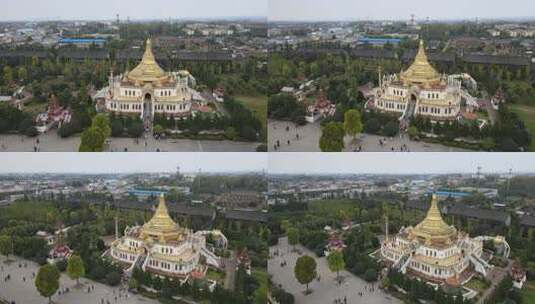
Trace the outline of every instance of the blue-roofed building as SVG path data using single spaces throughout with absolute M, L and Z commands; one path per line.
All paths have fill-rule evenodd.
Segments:
M 106 39 L 100 38 L 60 38 L 58 42 L 59 46 L 70 45 L 74 45 L 80 47 L 90 47 L 88 46 L 95 45 L 101 47 L 106 43 Z
M 465 197 L 470 196 L 470 193 L 465 192 L 453 191 L 448 191 L 445 190 L 441 191 L 436 191 L 434 192 L 437 196 L 441 198 L 445 198 L 450 197 L 459 199 Z
M 396 45 L 400 43 L 402 39 L 396 38 L 376 38 L 366 37 L 362 37 L 357 40 L 358 45 L 359 44 L 369 44 L 373 45 L 382 46 L 386 44 L 391 44 Z
M 163 195 L 167 194 L 167 191 L 161 190 L 151 190 L 135 189 L 131 189 L 126 192 L 129 194 L 134 195 L 138 197 L 144 198 L 151 197 L 158 197 L 163 194 Z

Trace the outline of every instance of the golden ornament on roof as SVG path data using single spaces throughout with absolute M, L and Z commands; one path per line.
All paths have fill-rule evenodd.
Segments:
M 408 84 L 419 84 L 424 85 L 429 84 L 436 83 L 440 82 L 440 75 L 431 65 L 428 61 L 427 55 L 426 55 L 423 41 L 420 40 L 419 48 L 413 63 L 407 70 L 401 72 L 400 77 L 401 81 Z
M 454 227 L 447 224 L 443 219 L 439 210 L 438 205 L 438 198 L 436 195 L 432 195 L 431 205 L 424 220 L 414 227 L 412 234 L 417 237 L 423 239 L 427 242 L 447 242 L 457 235 L 457 231 Z
M 145 223 L 141 229 L 140 235 L 142 239 L 150 238 L 162 242 L 173 240 L 177 240 L 181 233 L 181 229 L 179 225 L 173 221 L 169 214 L 165 201 L 163 193 L 161 194 L 159 200 L 159 204 L 154 215 L 149 222 Z
M 145 52 L 140 63 L 127 75 L 128 79 L 132 81 L 143 82 L 151 82 L 156 81 L 161 82 L 167 80 L 170 76 L 158 65 L 152 52 L 151 39 L 149 38 L 146 42 Z

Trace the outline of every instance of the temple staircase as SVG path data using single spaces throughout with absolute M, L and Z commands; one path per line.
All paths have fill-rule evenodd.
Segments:
M 406 271 L 407 267 L 412 259 L 412 257 L 413 256 L 409 255 L 408 256 L 403 263 L 400 268 L 400 272 L 404 274 L 406 273 Z
M 147 257 L 145 254 L 139 254 L 134 262 L 125 272 L 129 277 L 133 272 L 133 270 L 137 267 L 141 269 L 144 269 L 141 267 L 143 267 Z
M 472 253 L 469 257 L 470 260 L 474 266 L 476 271 L 484 276 L 488 275 L 487 274 L 487 270 L 493 267 L 493 266 L 489 264 L 485 261 L 473 254 Z
M 406 273 L 406 269 L 411 259 L 411 255 L 409 254 L 405 254 L 399 259 L 397 261 L 393 266 L 393 268 L 398 270 L 402 273 Z
M 404 119 L 409 120 L 413 118 L 415 113 L 416 107 L 416 101 L 412 100 L 408 103 L 407 109 L 406 107 L 404 114 Z
M 221 267 L 221 259 L 212 252 L 205 247 L 202 247 L 201 250 L 201 255 L 203 255 L 206 259 L 206 263 L 214 267 L 219 268 Z
M 411 99 L 408 103 L 406 108 L 399 120 L 400 120 L 400 130 L 405 130 L 409 127 L 411 119 L 414 117 L 416 109 L 416 101 Z

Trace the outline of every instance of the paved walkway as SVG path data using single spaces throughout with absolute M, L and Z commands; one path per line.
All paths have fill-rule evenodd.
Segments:
M 321 135 L 321 127 L 319 122 L 303 125 L 305 126 L 296 126 L 292 123 L 280 121 L 270 120 L 268 123 L 268 147 L 269 151 L 291 152 L 321 152 L 319 145 L 319 139 Z M 352 152 L 358 150 L 359 146 L 362 152 L 399 152 L 404 144 L 410 152 L 454 152 L 469 151 L 463 149 L 450 147 L 443 145 L 410 140 L 407 136 L 391 138 L 387 138 L 383 145 L 379 144 L 380 139 L 384 139 L 384 137 L 375 135 L 365 134 L 358 134 L 356 143 L 349 137 L 345 137 L 345 152 Z M 274 146 L 278 140 L 281 146 L 275 151 Z M 289 127 L 289 131 L 286 131 L 286 127 Z M 299 139 L 296 138 L 298 133 Z
M 511 270 L 514 261 L 508 260 L 508 265 L 504 268 L 498 267 L 494 267 L 488 274 L 486 278 L 491 282 L 491 286 L 489 286 L 479 298 L 476 304 L 481 304 L 485 303 L 486 299 L 493 293 L 495 289 L 502 281 Z
M 229 258 L 223 258 L 223 259 L 225 266 L 225 270 L 226 274 L 225 278 L 224 287 L 228 290 L 234 290 L 235 280 L 235 276 L 237 264 L 236 261 L 235 252 L 231 250 L 231 254 Z
M 365 290 L 365 286 L 370 287 L 370 284 L 346 271 L 341 271 L 340 275 L 343 279 L 342 285 L 337 285 L 335 278 L 337 275 L 329 270 L 327 262 L 325 258 L 316 258 L 315 254 L 300 245 L 295 247 L 305 254 L 314 257 L 317 263 L 317 271 L 320 277 L 320 281 L 315 280 L 309 284 L 309 288 L 312 290 L 312 294 L 304 295 L 305 285 L 300 284 L 295 278 L 294 273 L 294 267 L 299 254 L 290 250 L 287 242 L 287 238 L 281 238 L 278 245 L 270 248 L 270 258 L 268 261 L 268 272 L 272 275 L 274 284 L 281 285 L 288 292 L 292 293 L 295 297 L 295 303 L 326 304 L 334 303 L 334 299 L 341 299 L 343 304 L 344 296 L 347 300 L 347 303 L 352 304 L 360 303 L 381 304 L 397 304 L 402 302 L 387 294 L 380 289 L 375 287 L 373 292 Z M 281 261 L 286 261 L 287 266 L 281 267 Z M 280 255 L 275 257 L 274 255 L 277 250 Z M 362 292 L 362 297 L 357 293 Z
M 129 152 L 154 152 L 158 150 L 161 152 L 254 152 L 259 143 L 209 140 L 168 139 L 162 140 L 157 140 L 152 137 L 147 137 L 147 147 L 144 139 L 139 139 L 137 143 L 133 138 L 109 138 L 110 145 L 105 150 L 109 152 L 123 152 L 126 147 Z M 80 144 L 80 137 L 75 137 L 61 138 L 54 132 L 39 135 L 39 152 L 77 152 Z M 0 135 L 0 152 L 32 152 L 36 143 L 36 138 L 29 138 L 25 136 L 17 135 Z
M 7 301 L 15 301 L 16 304 L 44 304 L 49 301 L 42 297 L 37 290 L 34 283 L 33 273 L 37 274 L 39 266 L 35 263 L 23 260 L 24 259 L 9 257 L 16 262 L 5 264 L 5 256 L 0 257 L 0 272 L 0 299 Z M 56 295 L 52 297 L 54 303 L 61 304 L 101 304 L 102 298 L 106 304 L 108 300 L 110 304 L 155 304 L 160 302 L 122 291 L 120 294 L 118 287 L 112 287 L 84 279 L 79 280 L 84 286 L 80 289 L 74 288 L 76 282 L 63 274 L 60 280 L 60 289 L 70 288 L 69 292 Z M 91 284 L 95 289 L 88 294 L 87 289 Z M 6 282 L 4 280 L 8 273 L 12 278 Z M 24 266 L 19 269 L 19 263 Z M 24 276 L 27 282 L 22 281 Z M 25 262 L 28 266 L 24 267 Z

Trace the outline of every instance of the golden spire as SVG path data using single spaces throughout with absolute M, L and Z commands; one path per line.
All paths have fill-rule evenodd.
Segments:
M 143 225 L 141 233 L 141 237 L 144 238 L 150 237 L 155 238 L 163 242 L 173 239 L 179 236 L 180 230 L 179 225 L 174 222 L 170 216 L 166 205 L 164 195 L 160 194 L 159 203 L 154 215 L 149 222 Z
M 147 82 L 158 81 L 162 81 L 168 78 L 168 76 L 162 68 L 158 64 L 155 59 L 152 49 L 151 39 L 149 37 L 146 42 L 145 52 L 144 53 L 141 61 L 136 68 L 133 69 L 128 75 L 128 79 L 134 81 Z
M 449 226 L 443 219 L 439 210 L 438 205 L 438 198 L 434 193 L 432 196 L 431 205 L 424 220 L 417 225 L 413 230 L 413 234 L 419 237 L 423 238 L 427 241 L 440 240 L 445 240 L 456 235 L 456 230 L 453 226 Z
M 433 68 L 429 62 L 426 54 L 424 45 L 423 40 L 420 40 L 419 47 L 418 51 L 412 64 L 407 70 L 401 72 L 400 78 L 403 82 L 413 84 L 426 84 L 438 82 L 440 81 L 440 74 Z

